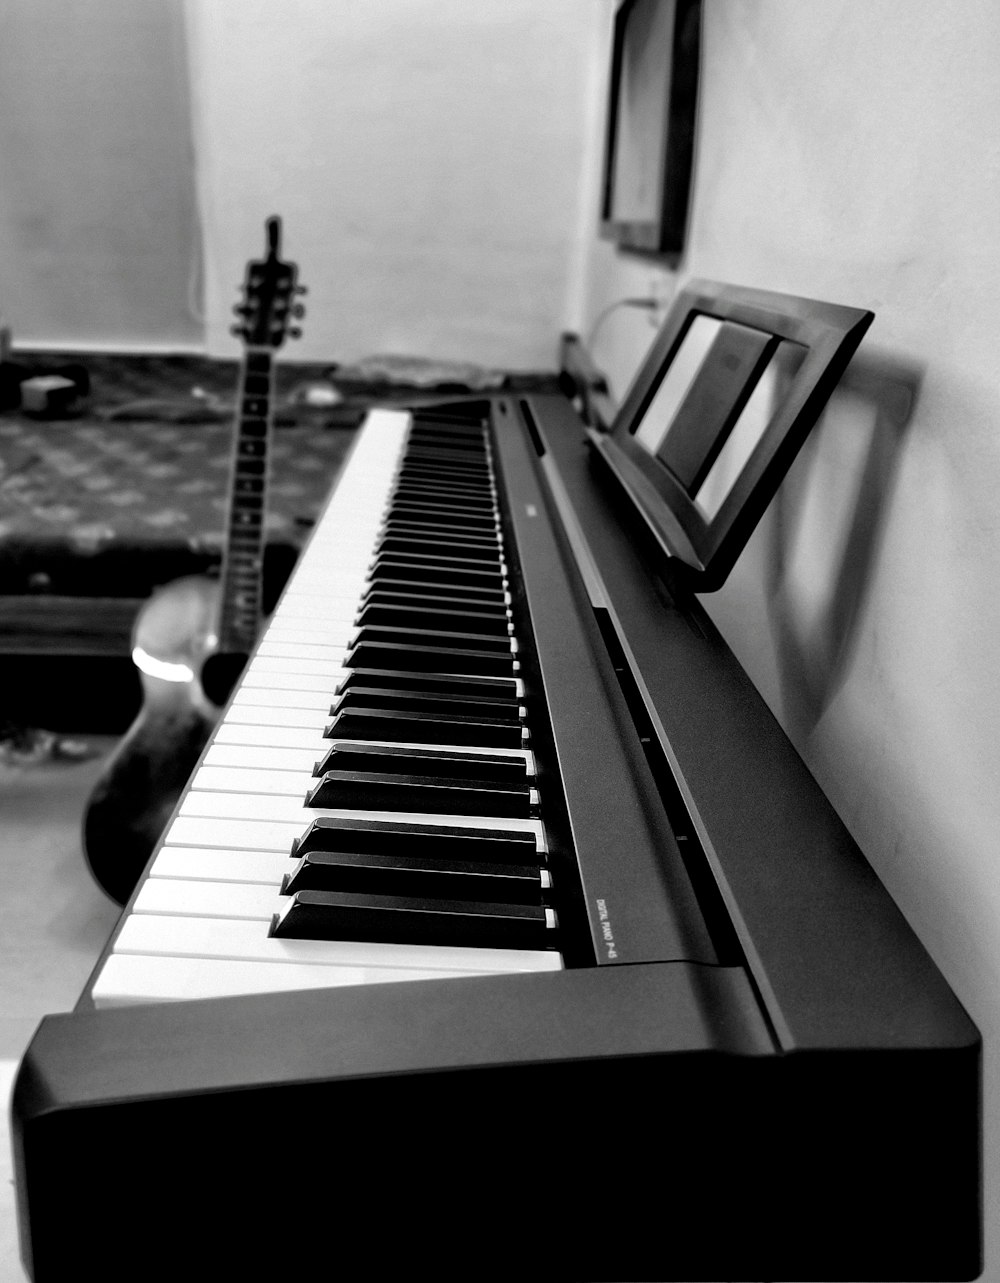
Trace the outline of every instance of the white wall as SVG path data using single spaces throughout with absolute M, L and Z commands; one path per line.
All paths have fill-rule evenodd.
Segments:
M 570 0 L 289 0 L 189 0 L 187 12 L 193 71 L 199 184 L 206 243 L 208 347 L 215 354 L 236 351 L 226 331 L 246 259 L 263 249 L 263 219 L 274 212 L 284 219 L 287 251 L 310 289 L 303 339 L 288 356 L 345 360 L 390 351 L 516 367 L 554 366 L 557 335 L 565 314 L 579 207 L 588 40 L 593 36 L 592 7 Z
M 196 209 L 182 0 L 8 0 L 2 7 L 0 70 L 0 313 L 19 345 L 131 348 L 185 347 L 200 344 L 200 236 Z
M 690 242 L 679 272 L 792 292 L 873 309 L 878 314 L 848 381 L 868 387 L 841 394 L 818 428 L 723 591 L 705 602 L 881 876 L 983 1031 L 986 1044 L 987 1278 L 1000 1280 L 1000 747 L 1000 235 L 1000 7 L 992 0 L 957 0 L 945 9 L 924 0 L 802 4 L 792 0 L 707 2 L 698 158 Z M 592 240 L 581 330 L 618 297 L 674 290 L 676 278 Z M 619 310 L 602 322 L 594 348 L 621 393 L 653 336 L 645 315 Z M 611 1 L 604 0 L 602 21 L 610 25 Z M 881 386 L 881 411 L 868 395 Z

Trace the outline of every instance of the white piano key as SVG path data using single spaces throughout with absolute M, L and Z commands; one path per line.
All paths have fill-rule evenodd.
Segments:
M 327 941 L 272 938 L 263 934 L 257 921 L 144 914 L 128 916 L 116 940 L 113 953 L 206 958 L 229 958 L 265 962 L 310 962 L 326 966 L 416 967 L 429 971 L 463 971 L 470 973 L 527 972 L 561 970 L 563 961 L 556 951 L 488 949 L 459 946 L 392 944 L 379 942 Z
M 166 843 L 196 848 L 240 849 L 252 852 L 262 851 L 279 853 L 287 859 L 294 840 L 302 835 L 303 825 L 297 822 L 274 822 L 233 819 L 214 819 L 210 817 L 178 817 L 172 820 L 166 834 Z
M 296 627 L 278 622 L 273 623 L 264 632 L 264 641 L 271 644 L 278 642 L 283 643 L 315 644 L 325 646 L 329 645 L 329 630 L 308 627 L 312 620 L 302 620 L 300 626 Z M 358 627 L 354 622 L 357 613 L 356 609 L 349 617 L 349 627 L 354 628 Z
M 149 870 L 148 878 L 171 878 L 220 882 L 230 881 L 262 884 L 277 889 L 284 874 L 292 871 L 296 863 L 286 852 L 270 851 L 249 851 L 242 849 L 220 849 L 163 845 L 155 856 Z
M 321 755 L 310 749 L 284 748 L 226 744 L 213 742 L 206 751 L 203 760 L 203 765 L 238 767 L 250 772 L 260 769 L 276 769 L 301 772 L 310 775 Z
M 328 691 L 277 690 L 264 687 L 249 687 L 241 685 L 234 695 L 231 708 L 246 706 L 310 709 L 329 709 L 334 696 Z
M 365 590 L 367 579 L 367 571 L 363 569 L 349 575 L 342 574 L 331 580 L 330 574 L 311 576 L 307 574 L 297 581 L 300 587 L 310 595 L 316 609 L 325 605 L 329 607 L 331 615 L 335 616 L 338 611 L 343 609 L 342 598 L 351 597 L 356 601 Z M 331 551 L 330 556 L 335 557 L 336 553 Z
M 130 909 L 133 915 L 146 913 L 248 920 L 265 924 L 264 930 L 275 912 L 280 911 L 282 900 L 275 885 L 174 879 L 147 877 L 141 886 Z
M 324 703 L 318 707 L 282 707 L 278 705 L 258 705 L 250 703 L 234 703 L 230 708 L 222 725 L 291 726 L 305 727 L 310 726 L 321 729 L 331 720 L 330 707 L 334 696 L 328 695 Z
M 289 590 L 282 598 L 271 619 L 276 622 L 288 620 L 293 618 L 305 621 L 316 621 L 342 617 L 357 606 L 357 597 L 345 595 L 329 596 L 318 602 L 313 594 L 294 592 Z
M 304 800 L 306 792 L 318 782 L 310 772 L 259 768 L 251 770 L 219 765 L 200 765 L 190 782 L 190 789 L 200 789 L 223 793 L 243 793 L 288 796 Z
M 342 662 L 347 650 L 346 645 L 339 653 L 338 658 L 327 660 L 292 658 L 265 655 L 255 658 L 249 666 L 255 674 L 313 675 L 326 677 L 333 682 L 339 681 L 345 672 Z
M 95 1005 L 101 1009 L 131 1004 L 193 1000 L 395 982 L 468 977 L 468 972 L 409 968 L 337 966 L 283 963 L 144 955 L 113 954 L 106 961 L 91 992 Z
M 451 814 L 402 812 L 308 807 L 293 797 L 227 793 L 203 791 L 193 785 L 179 804 L 178 817 L 270 821 L 293 824 L 297 819 L 304 829 L 313 819 L 323 817 L 379 820 L 418 825 L 425 824 L 445 825 L 456 828 L 495 828 L 503 830 L 534 833 L 540 849 L 544 839 L 540 820 L 517 817 L 462 816 Z
M 328 641 L 322 644 L 310 643 L 299 643 L 283 640 L 273 641 L 266 639 L 258 644 L 256 655 L 294 659 L 319 660 L 339 663 L 352 638 L 357 631 L 357 627 L 352 621 L 345 621 L 341 627 L 331 627 Z
M 335 683 L 343 679 L 349 671 L 342 665 L 348 651 L 346 646 L 339 650 L 340 662 L 336 660 L 336 650 L 332 660 L 320 661 L 269 655 L 253 656 L 247 666 L 241 679 L 241 683 L 249 677 L 257 679 L 273 675 L 290 676 L 321 675 L 330 677 Z M 273 685 L 278 686 L 281 682 L 275 681 Z
M 296 748 L 306 748 L 322 750 L 328 741 L 323 740 L 321 730 L 314 730 L 307 727 L 242 724 L 238 722 L 224 721 L 216 730 L 212 742 Z
M 298 672 L 281 673 L 257 671 L 251 662 L 241 679 L 241 687 L 249 690 L 260 687 L 276 690 L 280 689 L 322 691 L 332 694 L 335 686 L 348 671 L 344 669 L 340 677 L 332 679 L 328 675 Z

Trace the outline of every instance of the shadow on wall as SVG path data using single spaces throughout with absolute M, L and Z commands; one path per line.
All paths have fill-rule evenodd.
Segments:
M 880 548 L 884 519 L 889 507 L 906 433 L 918 399 L 924 368 L 887 353 L 867 349 L 852 360 L 818 428 L 812 434 L 776 497 L 765 556 L 768 609 L 781 683 L 782 704 L 793 735 L 809 735 L 849 671 Z

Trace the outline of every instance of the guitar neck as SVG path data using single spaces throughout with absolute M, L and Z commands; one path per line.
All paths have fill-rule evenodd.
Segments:
M 269 347 L 246 347 L 242 368 L 228 521 L 221 579 L 222 591 L 219 624 L 219 650 L 248 653 L 256 641 L 262 606 L 262 578 L 268 468 L 268 452 L 272 423 L 273 352 Z

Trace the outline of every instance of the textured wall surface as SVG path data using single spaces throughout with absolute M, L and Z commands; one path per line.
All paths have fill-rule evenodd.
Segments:
M 651 293 L 668 298 L 679 280 L 697 275 L 872 308 L 878 315 L 837 395 L 727 584 L 707 605 L 880 875 L 978 1023 L 986 1039 L 988 1278 L 1000 1279 L 1000 1086 L 997 1055 L 1000 1008 L 1000 583 L 1000 375 L 996 358 L 1000 313 L 1000 89 L 995 71 L 1000 50 L 1000 10 L 989 0 L 961 0 L 944 13 L 924 0 L 802 6 L 789 0 L 706 5 L 697 167 L 688 250 L 676 277 L 593 240 L 582 329 L 618 297 Z M 623 310 L 606 316 L 595 339 L 595 352 L 621 392 L 653 337 L 647 315 Z
M 285 219 L 288 251 L 310 287 L 309 313 L 296 356 L 349 360 L 375 352 L 399 352 L 517 367 L 552 365 L 570 283 L 577 228 L 593 8 L 570 0 L 485 0 L 387 0 L 374 4 L 295 0 L 277 7 L 262 0 L 214 0 L 189 6 L 199 180 L 206 241 L 208 346 L 214 354 L 229 352 L 228 311 L 245 259 L 262 243 L 262 220 L 273 211 Z
M 21 346 L 102 346 L 130 349 L 194 346 L 201 342 L 200 285 L 201 238 L 196 206 L 183 0 L 11 0 L 3 6 L 0 59 L 0 313 Z

